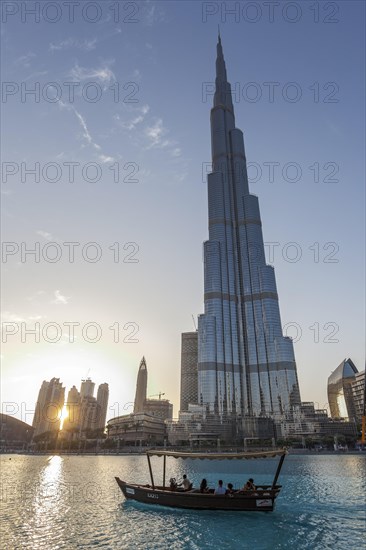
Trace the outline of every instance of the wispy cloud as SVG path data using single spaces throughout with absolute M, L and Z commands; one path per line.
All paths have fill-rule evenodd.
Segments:
M 114 61 L 106 62 L 101 66 L 97 68 L 87 68 L 79 66 L 76 62 L 75 66 L 71 70 L 69 74 L 73 79 L 77 81 L 88 80 L 94 80 L 98 81 L 103 84 L 108 85 L 111 81 L 116 81 L 116 77 L 110 67 Z
M 69 301 L 70 297 L 67 297 L 61 294 L 61 293 L 59 290 L 55 290 L 54 293 L 54 300 L 51 301 L 52 304 L 61 305 L 65 305 L 69 303 Z
M 102 148 L 95 142 L 94 142 L 92 137 L 88 130 L 86 122 L 83 116 L 74 108 L 73 107 L 74 112 L 78 119 L 83 129 L 83 136 L 87 141 L 90 145 L 92 145 L 95 149 L 99 150 Z
M 114 162 L 114 157 L 102 154 L 98 157 L 100 161 L 101 162 L 103 163 Z
M 48 73 L 48 71 L 38 71 L 32 73 L 23 79 L 24 82 L 47 75 Z
M 45 240 L 49 241 L 53 241 L 55 240 L 52 235 L 48 232 L 41 230 L 37 230 L 36 233 L 37 234 L 44 238 Z
M 4 311 L 2 312 L 1 313 L 1 318 L 3 323 L 11 323 L 9 322 L 16 323 L 25 322 L 26 320 L 25 318 L 18 315 L 14 313 L 8 311 Z
M 77 118 L 79 122 L 82 129 L 82 136 L 87 143 L 89 145 L 99 152 L 98 159 L 101 163 L 114 162 L 115 158 L 110 155 L 102 153 L 101 147 L 94 139 L 91 134 L 88 128 L 86 120 L 82 114 L 72 105 L 64 103 L 60 100 L 59 105 L 61 109 L 66 109 L 73 112 Z
M 60 51 L 68 49 L 75 48 L 88 52 L 93 50 L 96 48 L 97 38 L 92 38 L 94 39 L 79 41 L 81 40 L 70 37 L 66 39 L 56 43 L 51 42 L 48 49 L 52 52 L 56 51 Z
M 38 315 L 22 316 L 12 312 L 8 311 L 5 311 L 1 312 L 1 318 L 2 322 L 7 323 L 25 323 L 28 321 L 39 321 L 42 319 L 46 318 L 46 317 L 42 315 Z
M 143 122 L 150 109 L 149 105 L 146 104 L 136 110 L 138 114 L 134 118 L 129 121 L 125 122 L 121 122 L 121 126 L 127 130 L 131 130 L 135 129 L 135 127 Z M 116 116 L 115 114 L 115 119 L 119 122 L 121 121 L 121 117 L 118 113 Z
M 73 112 L 77 118 L 82 128 L 83 132 L 82 136 L 86 141 L 87 143 L 99 151 L 101 149 L 100 145 L 95 142 L 92 137 L 88 129 L 87 124 L 85 119 L 76 109 L 73 105 L 67 104 L 62 101 L 59 101 L 59 105 L 61 109 L 66 109 Z
M 25 68 L 29 68 L 31 65 L 31 63 L 30 63 L 33 58 L 36 57 L 36 54 L 32 52 L 28 52 L 27 54 L 21 56 L 14 61 L 15 65 L 19 65 Z
M 167 129 L 163 126 L 163 122 L 161 118 L 155 120 L 155 122 L 152 126 L 148 126 L 145 130 L 145 134 L 148 138 L 150 142 L 148 148 L 157 147 L 164 147 L 168 145 L 169 141 L 167 140 L 163 140 L 163 138 L 167 132 Z
M 171 139 L 166 136 L 169 134 L 169 130 L 165 127 L 161 118 L 157 118 L 152 125 L 145 128 L 145 134 L 148 139 L 149 143 L 146 149 L 157 148 L 164 149 L 168 149 L 168 151 L 171 156 L 176 158 L 181 156 L 182 152 L 176 140 Z
M 147 26 L 152 26 L 156 23 L 163 22 L 166 18 L 166 12 L 162 9 L 160 3 L 159 5 L 154 2 L 150 0 L 146 0 L 143 5 L 142 14 L 142 22 Z

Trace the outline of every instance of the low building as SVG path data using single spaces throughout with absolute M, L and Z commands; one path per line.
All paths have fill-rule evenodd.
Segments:
M 302 402 L 301 406 L 294 412 L 294 419 L 289 419 L 276 425 L 277 438 L 300 437 L 311 437 L 315 439 L 319 437 L 330 436 L 343 436 L 356 437 L 357 431 L 355 422 L 342 419 L 337 419 L 329 418 L 326 409 L 315 409 L 313 402 Z
M 18 419 L 5 414 L 0 414 L 0 448 L 3 450 L 22 449 L 26 448 L 31 441 L 35 428 Z
M 365 404 L 365 394 L 366 390 L 365 383 L 365 371 L 356 374 L 354 379 L 351 384 L 352 388 L 352 392 L 356 421 L 359 423 L 361 423 L 364 412 Z
M 155 416 L 163 420 L 171 420 L 173 416 L 173 406 L 168 399 L 146 399 L 143 406 L 143 412 L 150 415 Z
M 107 421 L 107 429 L 108 437 L 120 441 L 124 444 L 141 445 L 152 445 L 163 444 L 166 436 L 166 424 L 161 418 L 144 413 L 130 413 L 132 414 L 116 417 Z

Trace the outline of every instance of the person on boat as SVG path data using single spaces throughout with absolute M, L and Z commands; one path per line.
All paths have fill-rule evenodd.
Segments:
M 233 484 L 232 483 L 228 483 L 227 486 L 226 494 L 232 495 L 235 492 L 233 488 Z
M 207 480 L 204 478 L 203 478 L 200 485 L 200 492 L 203 493 L 208 493 L 209 491 L 208 485 L 207 484 Z
M 178 485 L 181 487 L 183 487 L 183 490 L 186 491 L 190 490 L 192 488 L 192 484 L 190 480 L 188 479 L 186 474 L 183 475 L 183 479 L 182 482 Z
M 255 487 L 253 478 L 249 478 L 245 485 L 244 486 L 242 490 L 242 491 L 247 492 L 252 492 L 256 491 L 256 485 Z
M 177 490 L 177 486 L 178 486 L 175 478 L 170 478 L 170 490 L 175 491 Z
M 218 485 L 215 490 L 215 495 L 224 495 L 226 494 L 226 490 L 224 486 L 223 487 L 223 482 L 224 481 L 220 480 L 218 481 Z

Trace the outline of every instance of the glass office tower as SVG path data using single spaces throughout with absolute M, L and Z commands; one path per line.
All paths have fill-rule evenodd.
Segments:
M 249 193 L 245 151 L 242 131 L 235 127 L 235 119 L 230 85 L 227 80 L 226 70 L 220 35 L 217 48 L 215 96 L 211 116 L 212 173 L 208 174 L 208 194 L 209 240 L 204 243 L 204 314 L 199 316 L 198 369 L 198 402 L 206 406 L 206 410 L 219 417 L 244 415 L 281 417 L 290 411 L 293 405 L 300 405 L 300 397 L 292 339 L 283 336 L 274 271 L 273 267 L 266 265 L 258 198 Z

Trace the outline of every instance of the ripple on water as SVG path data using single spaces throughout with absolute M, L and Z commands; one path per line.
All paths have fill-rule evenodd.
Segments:
M 88 457 L 13 456 L 11 461 L 4 454 L 1 459 L 2 492 L 1 505 L 2 518 L 2 547 L 9 549 L 71 550 L 75 548 L 202 550 L 213 548 L 227 549 L 286 550 L 301 549 L 320 550 L 361 548 L 364 543 L 366 456 L 287 456 L 281 477 L 283 488 L 274 513 L 268 514 L 175 510 L 125 501 L 114 480 L 115 475 L 133 481 L 148 481 L 145 457 L 92 456 Z M 167 476 L 179 477 L 186 471 L 196 485 L 205 476 L 211 485 L 220 477 L 239 487 L 251 473 L 258 482 L 270 480 L 273 470 L 273 461 L 247 461 L 242 465 L 229 463 L 174 461 L 168 467 Z M 155 461 L 155 470 L 161 467 L 161 462 Z

